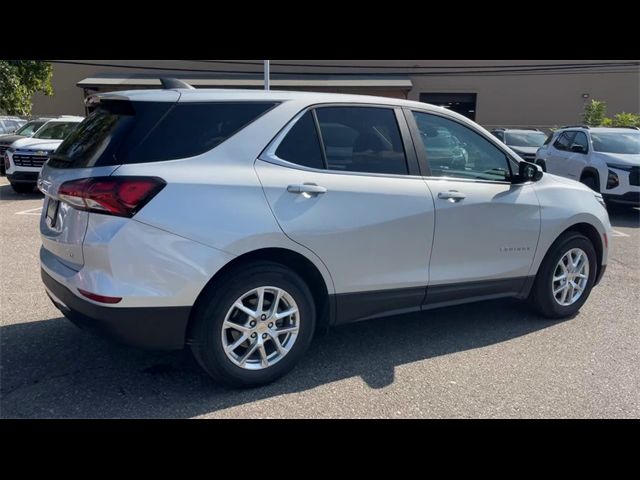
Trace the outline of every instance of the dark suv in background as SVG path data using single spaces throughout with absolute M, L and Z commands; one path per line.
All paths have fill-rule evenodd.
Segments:
M 537 129 L 515 129 L 499 128 L 491 130 L 492 134 L 509 147 L 516 153 L 525 160 L 531 162 L 535 162 L 537 150 L 544 144 L 548 136 L 543 132 Z

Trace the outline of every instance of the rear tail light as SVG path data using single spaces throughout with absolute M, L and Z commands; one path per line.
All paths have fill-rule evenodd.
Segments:
M 166 184 L 162 179 L 155 177 L 98 177 L 75 180 L 63 183 L 58 190 L 59 198 L 77 209 L 116 216 L 131 217 L 155 196 Z

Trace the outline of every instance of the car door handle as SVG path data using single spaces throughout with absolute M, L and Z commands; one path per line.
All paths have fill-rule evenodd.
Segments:
M 466 198 L 465 194 L 458 191 L 453 190 L 449 190 L 451 191 L 437 193 L 439 199 L 450 200 L 454 202 L 460 201 Z
M 287 191 L 291 193 L 304 194 L 314 195 L 323 194 L 327 192 L 326 188 L 313 183 L 306 183 L 302 184 L 296 184 L 287 186 Z

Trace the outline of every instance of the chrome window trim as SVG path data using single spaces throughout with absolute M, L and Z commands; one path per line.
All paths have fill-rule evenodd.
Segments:
M 424 180 L 436 181 L 440 180 L 445 181 L 452 181 L 470 183 L 477 183 L 498 184 L 516 186 L 530 185 L 536 182 L 529 181 L 521 183 L 515 183 L 508 181 L 490 180 L 467 178 L 458 177 L 442 176 L 423 176 Z

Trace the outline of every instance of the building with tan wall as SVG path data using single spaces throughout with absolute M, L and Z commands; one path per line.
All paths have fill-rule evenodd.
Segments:
M 399 97 L 443 105 L 467 115 L 486 127 L 503 126 L 516 126 L 545 128 L 579 122 L 585 102 L 595 99 L 607 102 L 608 116 L 624 111 L 640 113 L 640 68 L 637 61 L 607 60 L 294 60 L 272 60 L 271 85 L 273 89 L 326 91 Z M 261 60 L 231 61 L 138 60 L 70 60 L 53 64 L 54 97 L 35 96 L 33 114 L 38 115 L 85 114 L 84 98 L 93 92 L 140 88 L 159 88 L 159 77 L 174 77 L 183 79 L 197 88 L 263 88 Z

